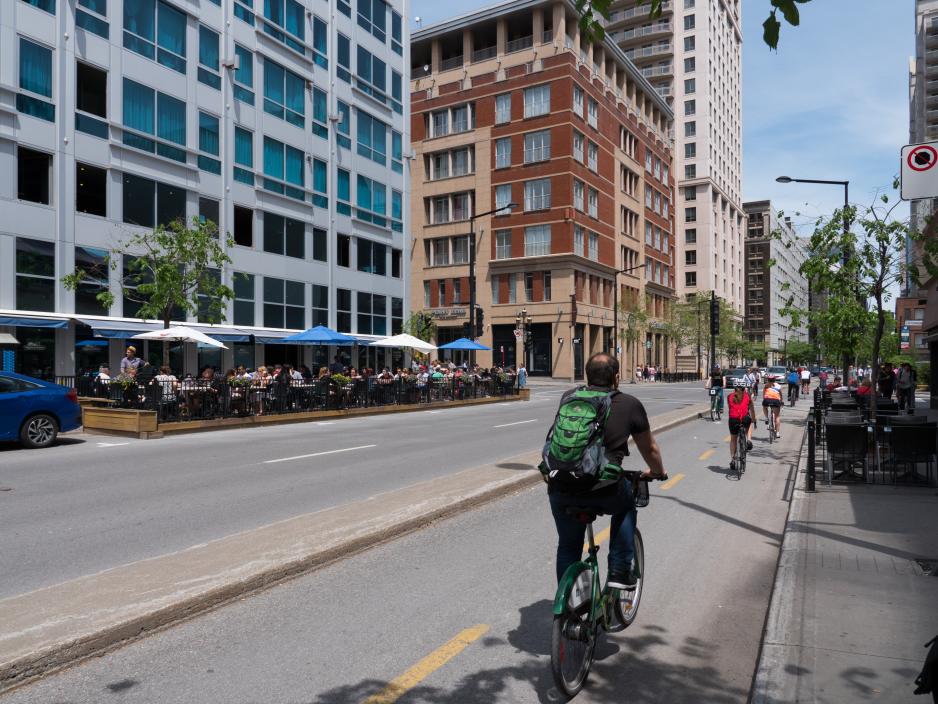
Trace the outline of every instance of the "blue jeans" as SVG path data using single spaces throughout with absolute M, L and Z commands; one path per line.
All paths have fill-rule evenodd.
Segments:
M 610 571 L 626 572 L 631 568 L 634 555 L 634 537 L 637 515 L 630 482 L 622 479 L 618 484 L 614 492 L 604 495 L 550 493 L 549 498 L 558 536 L 556 564 L 558 583 L 568 567 L 582 558 L 586 526 L 575 517 L 567 514 L 565 509 L 569 507 L 589 507 L 611 516 L 611 532 L 608 565 Z

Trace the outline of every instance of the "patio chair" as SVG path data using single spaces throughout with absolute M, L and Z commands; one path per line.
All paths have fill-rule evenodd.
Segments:
M 887 434 L 889 451 L 888 463 L 895 483 L 902 479 L 914 482 L 919 480 L 916 470 L 918 464 L 924 463 L 926 468 L 925 483 L 932 484 L 932 471 L 936 463 L 936 452 L 938 452 L 938 426 L 934 423 L 900 423 L 891 426 Z M 897 470 L 900 465 L 909 468 L 899 477 Z
M 826 448 L 830 481 L 866 481 L 868 472 L 868 426 L 863 423 L 828 423 L 826 429 Z M 839 467 L 841 472 L 836 472 Z

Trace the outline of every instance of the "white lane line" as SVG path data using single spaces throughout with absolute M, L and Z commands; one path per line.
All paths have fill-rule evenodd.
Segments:
M 295 460 L 315 457 L 364 449 L 372 448 L 376 447 L 375 443 L 370 445 L 359 446 L 353 447 L 321 452 L 297 456 L 269 460 L 262 462 L 265 464 L 277 463 Z
M 529 420 L 519 421 L 515 422 L 497 425 L 493 426 L 493 428 L 499 428 L 512 426 L 522 424 L 537 422 L 537 419 L 531 419 Z
M 128 442 L 111 443 L 107 442 L 98 442 L 96 447 L 113 447 L 126 445 L 131 444 Z

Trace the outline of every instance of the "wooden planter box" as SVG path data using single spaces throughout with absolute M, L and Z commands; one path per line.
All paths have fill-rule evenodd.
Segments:
M 162 433 L 158 431 L 157 411 L 125 409 L 86 407 L 83 410 L 83 422 L 84 430 L 92 432 L 136 437 L 142 439 L 151 439 L 161 437 Z

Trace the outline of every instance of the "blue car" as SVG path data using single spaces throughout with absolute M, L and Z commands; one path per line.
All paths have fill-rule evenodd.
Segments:
M 57 384 L 10 372 L 0 371 L 0 441 L 19 440 L 24 447 L 31 448 L 47 447 L 54 442 L 59 432 L 72 430 L 82 426 L 82 415 L 76 391 Z

